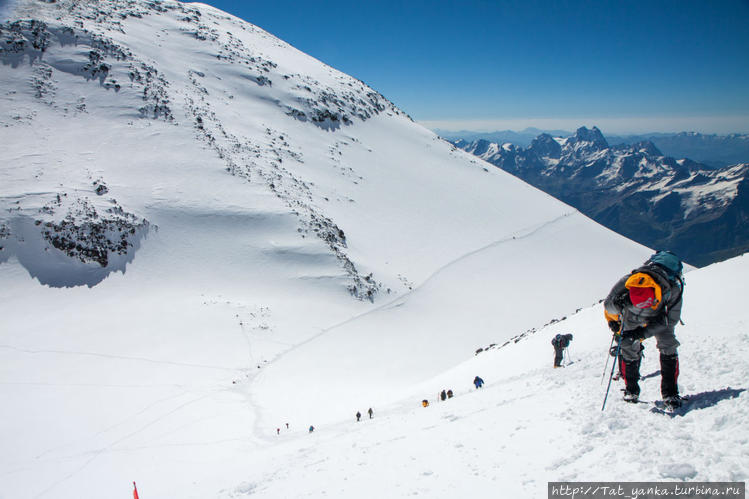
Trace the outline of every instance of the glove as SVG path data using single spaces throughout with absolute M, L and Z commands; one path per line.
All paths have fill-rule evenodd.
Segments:
M 634 329 L 622 332 L 622 338 L 631 338 L 635 340 L 640 340 L 645 338 L 645 328 L 640 326 Z
M 613 346 L 610 348 L 609 355 L 612 357 L 616 357 L 619 350 L 618 345 L 617 346 Z
M 621 322 L 619 321 L 612 320 L 608 322 L 608 326 L 612 332 L 617 333 L 620 331 L 621 327 Z

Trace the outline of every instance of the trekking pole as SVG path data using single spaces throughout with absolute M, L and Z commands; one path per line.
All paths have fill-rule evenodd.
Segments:
M 612 367 L 607 388 L 604 400 L 602 406 L 602 412 L 605 408 L 605 407 L 610 388 L 614 372 L 616 368 L 618 360 L 620 354 L 621 344 L 621 339 L 618 341 L 616 353 Z M 621 328 L 619 332 L 621 334 Z
M 610 353 L 616 336 L 614 335 L 613 335 L 609 349 L 607 350 L 605 367 L 602 373 L 601 381 L 600 384 L 602 385 L 603 381 L 605 377 L 605 372 L 607 371 L 608 365 L 609 360 L 611 356 Z

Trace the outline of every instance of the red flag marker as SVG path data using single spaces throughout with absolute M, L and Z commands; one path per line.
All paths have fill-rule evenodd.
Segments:
M 133 482 L 134 489 L 133 494 L 134 499 L 139 499 L 139 497 L 137 489 L 136 482 Z

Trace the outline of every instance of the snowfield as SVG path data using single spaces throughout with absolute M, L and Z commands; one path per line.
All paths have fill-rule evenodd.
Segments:
M 141 498 L 346 497 L 544 497 L 548 480 L 747 480 L 747 329 L 740 312 L 747 296 L 745 257 L 689 273 L 680 338 L 683 392 L 696 395 L 692 406 L 676 417 L 650 412 L 652 405 L 624 406 L 615 387 L 603 413 L 601 376 L 610 339 L 599 303 L 616 279 L 645 260 L 652 251 L 609 231 L 564 204 L 437 138 L 363 83 L 326 66 L 254 26 L 205 5 L 154 1 L 19 1 L 0 32 L 0 342 L 0 499 L 107 497 L 127 496 L 136 480 Z M 552 369 L 551 336 L 572 331 L 571 362 L 565 369 Z M 644 364 L 643 400 L 658 399 L 657 353 L 649 343 Z M 450 387 L 456 397 L 438 403 L 437 392 Z M 479 391 L 470 383 L 477 374 L 487 382 Z
M 672 415 L 658 412 L 652 402 L 660 399 L 659 362 L 653 339 L 648 340 L 641 370 L 642 404 L 631 405 L 620 400 L 623 381 L 615 382 L 605 411 L 601 411 L 606 382 L 601 382 L 610 339 L 599 304 L 503 348 L 490 349 L 412 389 L 412 396 L 375 409 L 375 419 L 355 422 L 355 410 L 366 411 L 366 403 L 351 407 L 348 417 L 316 426 L 313 434 L 306 433 L 307 420 L 292 418 L 289 431 L 283 427 L 280 436 L 269 435 L 269 452 L 250 467 L 264 470 L 219 497 L 242 497 L 251 493 L 269 497 L 402 497 L 416 495 L 431 497 L 545 497 L 548 481 L 747 481 L 749 450 L 746 427 L 749 422 L 748 367 L 744 360 L 749 352 L 749 328 L 739 312 L 748 293 L 746 256 L 688 273 L 683 318 L 686 324 L 676 329 L 681 343 L 681 392 L 692 397 L 686 408 Z M 553 369 L 550 339 L 557 333 L 574 333 L 565 369 Z M 457 396 L 442 403 L 436 395 L 443 388 L 452 388 Z M 487 383 L 476 391 L 471 382 L 478 373 Z M 426 352 L 439 348 L 438 342 L 423 346 Z M 425 409 L 419 403 L 424 397 L 432 403 Z M 349 385 L 351 392 L 361 389 L 357 384 Z

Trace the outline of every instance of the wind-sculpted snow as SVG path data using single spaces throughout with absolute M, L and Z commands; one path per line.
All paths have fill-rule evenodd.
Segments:
M 353 296 L 372 300 L 382 287 L 371 275 L 362 275 L 346 253 L 346 241 L 343 230 L 328 216 L 315 207 L 314 196 L 307 183 L 281 164 L 285 158 L 302 163 L 302 154 L 294 149 L 282 132 L 268 127 L 260 141 L 221 119 L 214 111 L 216 105 L 231 104 L 234 97 L 224 89 L 221 96 L 211 95 L 201 83 L 206 73 L 188 68 L 187 79 L 170 81 L 158 67 L 158 63 L 139 56 L 130 48 L 112 38 L 126 34 L 127 21 L 154 15 L 172 15 L 181 35 L 191 37 L 207 46 L 203 50 L 215 53 L 215 58 L 226 65 L 241 67 L 239 77 L 269 90 L 279 111 L 295 119 L 329 131 L 352 125 L 356 120 L 364 121 L 385 111 L 397 115 L 402 113 L 379 94 L 358 81 L 324 66 L 330 83 L 324 84 L 310 75 L 281 72 L 277 63 L 251 49 L 230 31 L 219 31 L 214 27 L 216 17 L 238 29 L 267 37 L 261 30 L 229 17 L 208 13 L 174 2 L 101 1 L 97 2 L 67 1 L 46 7 L 57 17 L 53 20 L 22 20 L 5 23 L 0 29 L 0 61 L 7 66 L 33 73 L 28 81 L 37 100 L 63 113 L 96 113 L 84 95 L 66 103 L 65 88 L 60 88 L 60 79 L 66 75 L 82 78 L 112 92 L 110 97 L 118 106 L 132 109 L 132 114 L 125 112 L 123 117 L 157 119 L 175 122 L 175 100 L 182 100 L 184 113 L 194 126 L 197 137 L 211 147 L 226 164 L 226 172 L 250 181 L 261 181 L 299 217 L 300 233 L 321 238 L 340 262 L 352 282 L 347 286 Z M 73 258 L 85 253 L 87 259 L 101 263 L 106 260 L 102 249 L 71 252 L 69 246 L 78 247 L 86 227 L 97 230 L 87 222 L 80 222 L 74 236 L 69 229 L 67 238 L 44 235 L 46 240 Z M 59 231 L 63 223 L 46 222 L 48 230 Z M 68 195 L 63 189 L 56 194 Z M 76 223 L 69 218 L 64 224 Z
M 124 271 L 126 264 L 131 261 L 142 240 L 151 228 L 149 222 L 125 211 L 113 198 L 99 198 L 109 191 L 103 180 L 98 180 L 91 185 L 90 197 L 79 192 L 35 193 L 26 195 L 10 204 L 16 206 L 0 219 L 1 263 L 13 255 L 36 278 L 43 284 L 58 287 L 85 285 L 92 286 L 97 284 L 113 271 Z
M 142 103 L 136 103 L 138 113 L 144 117 L 172 119 L 167 90 L 167 83 L 154 67 L 136 59 L 130 51 L 107 38 L 84 29 L 67 26 L 51 25 L 40 21 L 31 20 L 4 23 L 0 28 L 0 62 L 15 68 L 22 64 L 32 66 L 37 76 L 31 81 L 37 97 L 54 106 L 56 102 L 54 97 L 56 72 L 66 73 L 97 81 L 103 87 L 118 93 L 124 85 L 130 89 L 129 96 L 140 95 Z
M 88 218 L 71 214 L 61 221 L 44 223 L 24 217 L 11 218 L 9 225 L 11 229 L 6 240 L 0 255 L 5 254 L 4 260 L 14 255 L 27 271 L 42 284 L 54 287 L 93 286 L 101 282 L 112 272 L 125 272 L 126 265 L 132 261 L 136 252 L 149 229 L 148 222 L 134 220 L 131 214 L 111 214 L 100 217 L 94 212 L 88 212 Z
M 399 110 L 382 96 L 359 81 L 343 75 L 335 75 L 336 83 L 335 87 L 328 86 L 313 78 L 302 74 L 283 74 L 278 72 L 278 64 L 255 53 L 246 47 L 241 40 L 228 32 L 222 36 L 214 29 L 205 34 L 206 26 L 198 23 L 198 30 L 195 34 L 196 38 L 213 42 L 218 46 L 217 58 L 226 62 L 246 67 L 250 72 L 245 76 L 258 85 L 280 88 L 280 98 L 276 101 L 279 107 L 290 117 L 330 130 L 336 130 L 342 126 L 353 124 L 355 119 L 364 121 L 384 111 L 401 114 Z
M 40 283 L 56 286 L 95 285 L 113 271 L 124 271 L 125 265 L 132 260 L 142 238 L 149 230 L 149 222 L 123 209 L 114 198 L 96 199 L 109 191 L 103 179 L 96 179 L 84 190 L 63 184 L 56 185 L 53 191 L 31 194 L 15 193 L 0 200 L 4 209 L 0 219 L 4 225 L 5 259 L 13 254 Z M 126 85 L 133 107 L 133 116 L 144 115 L 154 118 L 170 118 L 163 81 L 155 75 L 155 70 L 136 60 L 130 52 L 106 38 L 84 29 L 48 24 L 41 21 L 30 20 L 4 23 L 0 28 L 0 60 L 4 66 L 31 72 L 32 77 L 27 80 L 31 94 L 40 102 L 66 114 L 87 112 L 85 97 L 78 98 L 71 110 L 62 101 L 59 81 L 63 74 L 95 83 L 116 95 Z M 37 178 L 44 175 L 44 171 L 36 171 Z
M 267 127 L 257 143 L 257 139 L 231 133 L 214 111 L 208 92 L 200 83 L 206 74 L 190 70 L 193 95 L 185 98 L 187 112 L 194 117 L 194 125 L 198 137 L 210 146 L 226 164 L 226 172 L 250 182 L 261 182 L 299 217 L 299 233 L 318 237 L 325 242 L 341 263 L 352 282 L 348 288 L 351 294 L 361 299 L 373 300 L 383 285 L 373 280 L 372 275 L 362 276 L 345 252 L 346 242 L 344 231 L 329 218 L 314 207 L 314 197 L 309 184 L 283 166 L 284 159 L 303 164 L 303 155 L 292 148 L 283 133 Z

